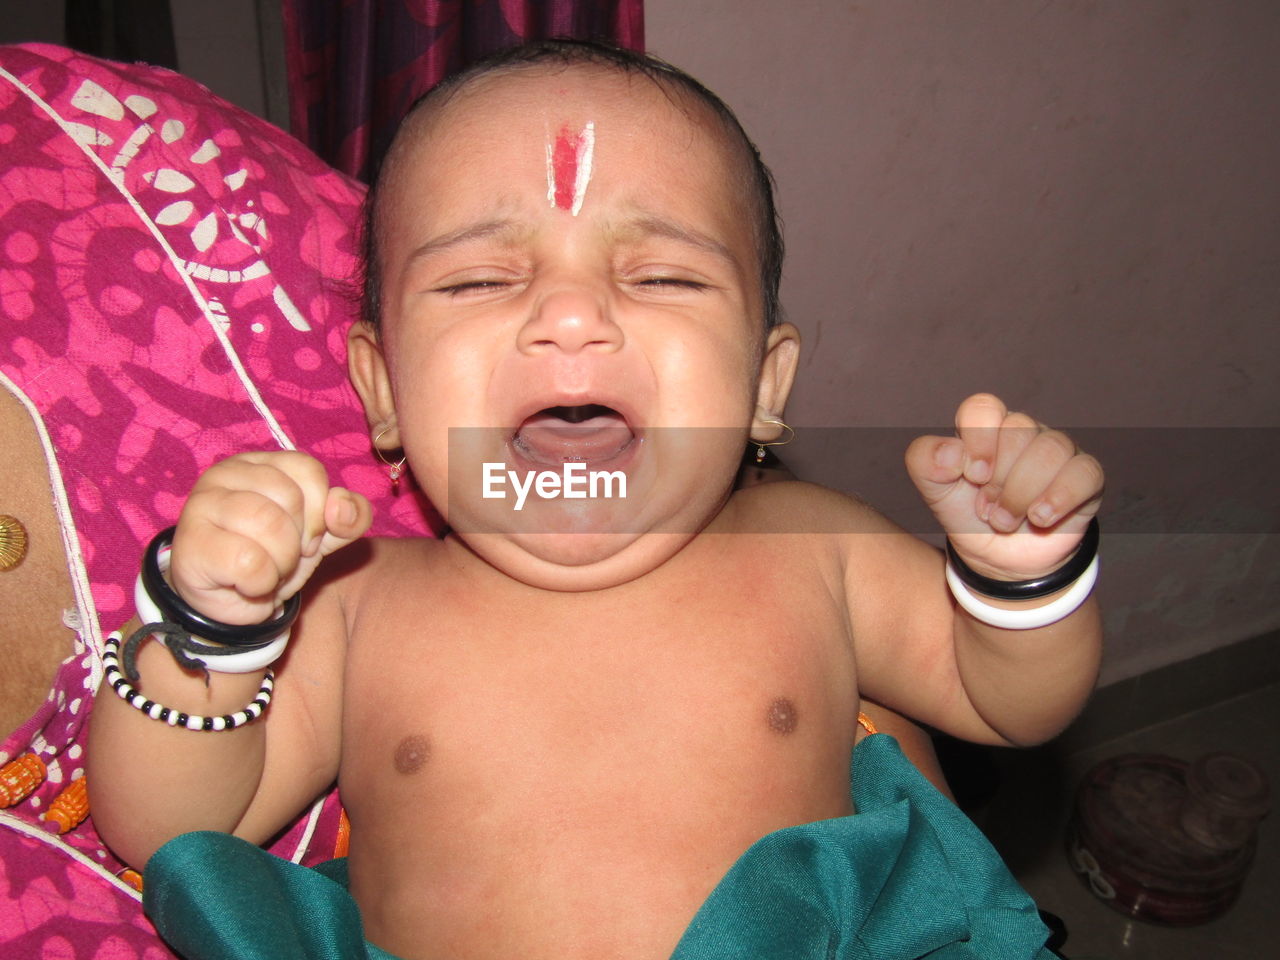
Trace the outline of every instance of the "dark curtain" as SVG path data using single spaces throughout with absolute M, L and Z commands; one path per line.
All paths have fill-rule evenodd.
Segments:
M 177 70 L 174 35 L 169 0 L 65 0 L 65 33 L 67 45 L 82 52 L 124 62 L 140 61 Z
M 292 132 L 333 166 L 367 182 L 403 114 L 417 97 L 448 75 L 486 55 L 526 39 L 557 37 L 608 40 L 639 51 L 643 46 L 643 0 L 283 0 Z

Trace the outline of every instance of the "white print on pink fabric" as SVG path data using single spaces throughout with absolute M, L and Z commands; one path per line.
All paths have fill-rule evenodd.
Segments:
M 154 214 L 154 222 L 161 227 L 189 227 L 186 233 L 192 255 L 179 261 L 182 270 L 190 276 L 213 283 L 230 284 L 259 280 L 272 272 L 261 256 L 261 242 L 267 237 L 267 218 L 248 198 L 238 210 L 234 194 L 246 185 L 250 170 L 245 166 L 220 177 L 231 195 L 214 209 L 200 210 L 191 198 L 175 199 Z M 182 119 L 159 120 L 155 101 L 136 93 L 122 102 L 92 79 L 84 79 L 70 103 L 92 116 L 115 122 L 125 121 L 131 113 L 138 124 L 124 139 L 109 165 L 112 173 L 122 185 L 126 167 L 136 159 L 147 141 L 158 133 L 163 143 L 185 154 L 184 172 L 172 167 L 159 167 L 143 172 L 142 179 L 160 191 L 178 197 L 188 193 L 205 200 L 216 194 L 197 190 L 197 182 L 187 173 L 222 156 L 222 150 L 212 137 L 193 147 L 183 141 L 187 131 Z M 296 330 L 307 331 L 311 326 L 279 283 L 272 283 L 272 298 L 283 316 Z M 72 121 L 67 125 L 73 136 L 87 147 L 108 147 L 116 140 L 99 127 Z M 209 304 L 224 325 L 230 321 L 220 302 L 211 299 Z M 177 250 L 178 230 L 165 231 Z

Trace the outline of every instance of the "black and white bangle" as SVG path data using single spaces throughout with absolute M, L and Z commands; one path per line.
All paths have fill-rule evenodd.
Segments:
M 132 707 L 150 718 L 175 727 L 180 726 L 193 731 L 223 731 L 235 729 L 259 718 L 271 702 L 274 683 L 274 671 L 267 671 L 256 697 L 240 711 L 222 716 L 202 716 L 180 711 L 157 703 L 141 695 L 121 672 L 120 665 L 121 634 L 115 631 L 106 638 L 103 652 L 104 682 L 112 688 L 118 696 Z
M 162 613 L 164 621 L 177 624 L 189 633 L 206 641 L 237 647 L 252 647 L 273 639 L 289 629 L 298 615 L 301 602 L 301 593 L 296 594 L 287 601 L 276 617 L 259 624 L 243 625 L 229 624 L 206 617 L 190 605 L 172 588 L 163 574 L 161 554 L 171 546 L 176 527 L 171 527 L 162 531 L 153 538 L 144 555 L 141 578 L 145 591 Z
M 971 569 L 959 556 L 949 538 L 946 547 L 948 561 L 959 579 L 974 592 L 993 599 L 1016 601 L 1038 599 L 1058 592 L 1079 579 L 1097 555 L 1100 541 L 1100 528 L 1095 516 L 1087 527 L 1074 553 L 1060 567 L 1043 577 L 1020 581 L 1005 581 L 987 577 Z
M 212 620 L 195 610 L 172 589 L 164 575 L 168 570 L 169 550 L 175 530 L 171 527 L 156 536 L 147 549 L 141 573 L 135 586 L 135 608 L 141 623 L 159 628 L 167 624 L 177 629 L 159 629 L 152 635 L 168 648 L 181 665 L 222 673 L 248 673 L 267 667 L 282 655 L 289 639 L 291 626 L 300 608 L 300 593 L 295 595 L 276 616 L 262 624 L 239 626 Z M 221 646 L 211 645 L 207 640 L 216 640 Z
M 948 540 L 947 549 L 946 580 L 958 604 L 977 620 L 995 627 L 1018 630 L 1039 628 L 1056 622 L 1071 614 L 1086 601 L 1096 583 L 1099 568 L 1098 547 L 1100 536 L 1096 516 L 1091 521 L 1075 553 L 1061 567 L 1044 577 L 1025 581 L 1001 581 L 983 576 L 965 565 Z M 1065 590 L 1050 603 L 1029 609 L 1007 609 L 986 604 L 977 594 L 993 599 L 1017 601 L 1038 599 Z

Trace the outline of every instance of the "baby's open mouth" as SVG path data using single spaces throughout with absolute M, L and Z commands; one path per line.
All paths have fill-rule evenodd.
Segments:
M 601 404 L 589 403 L 580 405 L 547 407 L 526 418 L 517 428 L 511 442 L 517 452 L 532 463 L 559 466 L 567 462 L 584 462 L 590 464 L 606 464 L 630 448 L 636 437 L 625 416 L 612 408 Z

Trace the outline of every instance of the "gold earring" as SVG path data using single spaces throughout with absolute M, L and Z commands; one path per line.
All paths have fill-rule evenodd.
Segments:
M 376 455 L 389 469 L 388 473 L 393 493 L 398 492 L 399 483 L 404 472 L 407 458 L 403 457 L 398 462 L 391 462 L 384 456 L 379 444 L 380 439 L 392 428 L 385 425 L 373 439 L 373 448 Z
M 22 523 L 12 516 L 0 514 L 0 572 L 6 572 L 17 567 L 24 560 L 27 550 L 28 542 L 26 530 Z
M 791 442 L 795 437 L 795 430 L 781 420 L 774 418 L 769 418 L 762 421 L 766 423 L 777 424 L 786 430 L 789 434 L 785 440 L 780 440 L 768 442 L 756 442 L 757 448 L 756 457 L 755 457 L 757 464 L 762 462 L 765 457 L 765 448 L 776 445 L 785 445 Z

